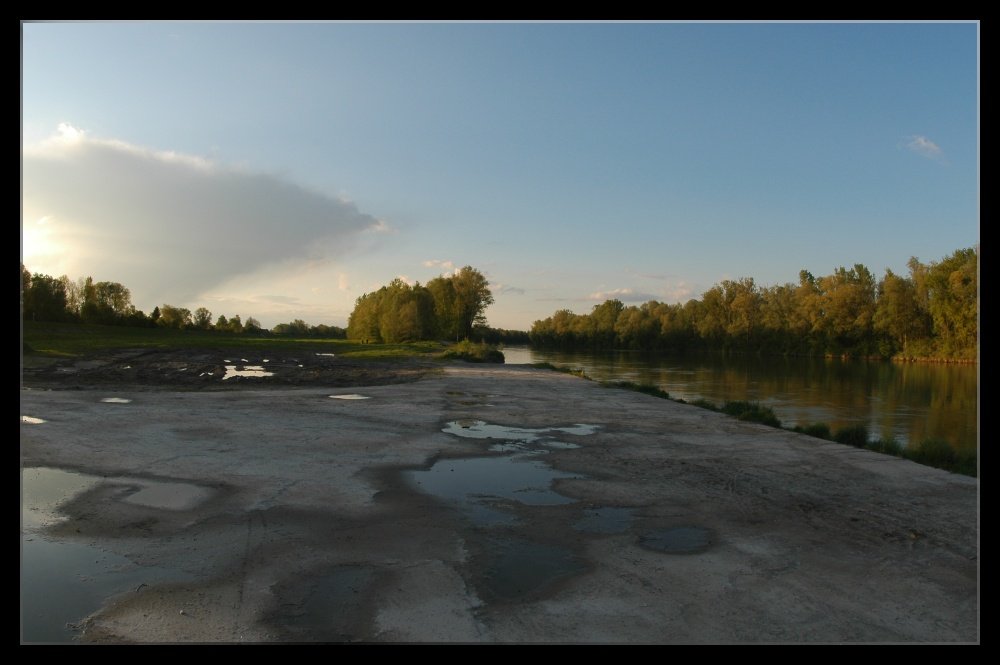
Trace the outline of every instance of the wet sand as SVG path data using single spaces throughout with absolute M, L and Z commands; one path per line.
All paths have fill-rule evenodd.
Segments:
M 384 380 L 385 363 L 347 379 L 271 388 L 273 377 L 240 379 L 240 390 L 78 382 L 74 391 L 39 380 L 21 392 L 21 415 L 46 421 L 20 424 L 23 473 L 22 575 L 23 639 L 134 642 L 295 641 L 633 643 L 979 642 L 978 481 L 895 458 L 733 419 L 691 406 L 598 385 L 572 376 L 520 366 L 457 365 L 415 370 L 395 384 Z M 80 614 L 47 633 L 39 626 L 53 622 L 61 588 Z M 46 491 L 41 480 L 50 468 L 64 471 Z M 378 385 L 364 384 L 364 372 L 383 371 Z

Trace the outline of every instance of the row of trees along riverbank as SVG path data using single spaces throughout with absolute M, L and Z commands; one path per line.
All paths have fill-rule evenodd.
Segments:
M 546 319 L 535 322 L 529 334 L 532 346 L 568 349 L 634 349 L 639 350 L 744 352 L 776 354 L 976 360 L 978 343 L 978 248 L 961 249 L 940 261 L 925 264 L 912 257 L 907 277 L 888 270 L 880 281 L 863 265 L 837 269 L 833 274 L 818 278 L 803 269 L 798 282 L 760 288 L 752 278 L 724 281 L 683 305 L 651 301 L 639 306 L 625 306 L 620 300 L 607 300 L 585 315 L 561 309 Z
M 251 316 L 244 321 L 238 316 L 213 318 L 213 313 L 203 306 L 193 310 L 166 304 L 155 307 L 149 315 L 133 306 L 130 289 L 118 282 L 95 281 L 90 277 L 73 280 L 65 275 L 58 278 L 39 273 L 32 273 L 21 265 L 21 302 L 23 319 L 29 321 L 83 323 L 138 327 L 161 327 L 259 335 L 325 338 L 347 338 L 349 330 L 351 338 L 363 341 L 392 343 L 426 340 L 468 339 L 489 343 L 528 344 L 528 332 L 496 329 L 487 326 L 484 311 L 494 301 L 486 279 L 477 269 L 467 266 L 451 274 L 433 279 L 423 286 L 418 283 L 412 286 L 398 279 L 374 292 L 358 298 L 347 330 L 336 326 L 310 325 L 299 319 L 275 325 L 271 330 L 263 329 L 257 319 Z
M 92 277 L 80 278 L 74 281 L 65 275 L 57 278 L 41 273 L 32 273 L 22 264 L 21 269 L 21 298 L 22 316 L 25 321 L 80 323 L 136 327 L 161 327 L 184 330 L 197 330 L 256 335 L 278 335 L 299 337 L 346 338 L 346 331 L 340 327 L 324 325 L 310 325 L 299 319 L 277 325 L 269 331 L 263 328 L 257 319 L 250 315 L 245 321 L 238 314 L 230 317 L 220 314 L 216 319 L 206 307 L 200 307 L 192 311 L 187 308 L 165 304 L 155 307 L 149 315 L 132 304 L 130 289 L 116 281 L 94 281 Z

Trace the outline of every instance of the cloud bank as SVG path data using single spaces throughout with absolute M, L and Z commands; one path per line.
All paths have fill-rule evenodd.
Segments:
M 272 264 L 299 261 L 324 262 L 347 253 L 364 234 L 386 231 L 385 223 L 359 210 L 353 203 L 310 190 L 275 175 L 250 171 L 189 155 L 152 150 L 118 141 L 91 138 L 69 125 L 60 125 L 58 134 L 39 145 L 22 149 L 22 188 L 24 260 L 32 270 L 121 281 L 132 290 L 135 303 L 187 301 L 212 288 Z

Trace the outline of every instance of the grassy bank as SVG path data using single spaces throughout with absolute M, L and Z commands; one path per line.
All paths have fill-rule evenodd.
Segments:
M 39 358 L 63 358 L 84 356 L 121 349 L 241 349 L 257 349 L 294 351 L 303 350 L 336 354 L 340 356 L 371 359 L 387 359 L 403 357 L 433 358 L 445 350 L 446 345 L 436 342 L 421 342 L 398 344 L 364 344 L 353 340 L 333 339 L 299 338 L 268 335 L 238 334 L 211 331 L 158 328 L 142 328 L 88 324 L 23 322 L 23 339 L 25 356 Z

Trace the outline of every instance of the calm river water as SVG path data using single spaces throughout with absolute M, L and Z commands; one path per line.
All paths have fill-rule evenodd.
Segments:
M 871 436 L 894 437 L 903 444 L 930 438 L 944 439 L 959 449 L 976 448 L 978 436 L 978 365 L 970 365 L 860 361 L 815 358 L 679 356 L 635 352 L 575 353 L 536 350 L 524 347 L 503 348 L 507 364 L 544 362 L 582 369 L 595 380 L 623 380 L 656 385 L 674 397 L 689 400 L 703 398 L 720 405 L 727 400 L 757 401 L 772 408 L 785 427 L 825 421 L 835 431 L 842 426 L 860 424 L 867 426 Z

